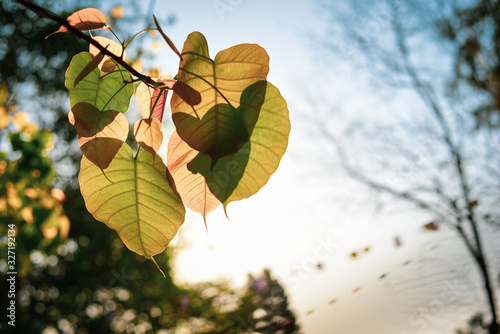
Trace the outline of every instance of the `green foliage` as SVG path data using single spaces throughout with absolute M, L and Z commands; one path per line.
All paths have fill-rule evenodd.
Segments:
M 77 53 L 68 67 L 65 84 L 69 92 L 70 105 L 69 122 L 76 127 L 80 148 L 84 156 L 79 177 L 81 189 L 88 210 L 99 220 L 115 230 L 129 249 L 154 261 L 153 256 L 162 252 L 176 234 L 184 219 L 184 204 L 205 216 L 222 202 L 225 211 L 228 203 L 250 197 L 261 189 L 277 168 L 287 146 L 290 124 L 286 103 L 276 87 L 266 81 L 269 70 L 269 57 L 264 49 L 255 44 L 240 44 L 219 52 L 213 60 L 209 56 L 207 40 L 200 32 L 193 32 L 187 38 L 181 54 L 155 21 L 158 29 L 167 43 L 180 58 L 179 70 L 174 81 L 170 75 L 164 75 L 157 79 L 151 79 L 129 67 L 125 61 L 125 50 L 130 43 L 118 43 L 99 36 L 94 37 L 88 52 Z M 174 91 L 171 101 L 172 118 L 177 130 L 171 138 L 175 143 L 174 164 L 167 162 L 168 169 L 157 154 L 163 138 L 161 124 L 168 90 Z M 62 26 L 57 32 L 66 32 L 74 28 L 81 31 L 105 28 L 104 15 L 94 8 L 88 8 L 71 15 L 68 20 L 72 27 Z M 134 136 L 139 145 L 135 155 L 125 142 L 129 131 L 128 120 L 121 114 L 127 111 L 133 91 L 133 83 L 141 80 L 136 97 L 143 119 L 137 121 L 134 127 Z M 186 185 L 185 179 L 196 181 Z
M 47 130 L 38 130 L 35 125 L 29 122 L 26 112 L 15 112 L 15 106 L 11 104 L 7 106 L 3 100 L 0 110 L 10 110 L 9 114 L 5 113 L 1 121 L 5 126 L 2 132 L 9 131 L 10 147 L 6 152 L 0 152 L 0 222 L 0 233 L 6 237 L 8 226 L 14 226 L 15 234 L 13 241 L 15 245 L 15 269 L 21 277 L 25 277 L 31 269 L 32 265 L 30 254 L 32 250 L 37 249 L 49 254 L 54 253 L 59 245 L 67 239 L 70 226 L 70 222 L 62 206 L 65 196 L 62 191 L 51 186 L 56 174 L 50 159 L 47 155 L 47 151 L 53 148 L 52 133 Z M 4 242 L 0 244 L 2 254 L 7 255 L 8 243 Z M 19 158 L 11 158 L 19 155 Z

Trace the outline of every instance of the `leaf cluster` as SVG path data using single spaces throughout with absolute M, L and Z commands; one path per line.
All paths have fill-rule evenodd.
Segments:
M 168 73 L 153 79 L 140 73 L 126 63 L 126 49 L 138 34 L 128 41 L 113 41 L 101 36 L 92 37 L 89 52 L 82 52 L 74 56 L 67 70 L 65 84 L 68 90 L 71 109 L 68 116 L 70 123 L 75 127 L 83 156 L 79 178 L 81 191 L 89 211 L 97 219 L 116 231 L 129 249 L 154 261 L 153 256 L 162 252 L 174 237 L 184 220 L 185 207 L 202 214 L 203 218 L 222 203 L 225 211 L 228 203 L 250 197 L 263 187 L 277 168 L 287 146 L 290 127 L 287 105 L 277 88 L 266 80 L 269 69 L 269 57 L 263 48 L 255 44 L 240 44 L 221 51 L 212 59 L 209 54 L 207 41 L 201 33 L 193 32 L 187 38 L 181 53 L 162 30 L 155 18 L 158 31 L 180 59 L 179 70 L 173 79 Z M 95 8 L 87 8 L 72 14 L 56 33 L 104 29 L 110 29 L 103 14 Z M 158 154 L 163 139 L 162 122 L 168 91 L 173 91 L 170 103 L 175 130 L 169 139 L 166 165 Z M 140 82 L 135 95 L 142 118 L 135 123 L 133 134 L 138 144 L 138 150 L 134 153 L 126 142 L 129 132 L 129 125 L 124 113 L 128 110 L 136 82 Z

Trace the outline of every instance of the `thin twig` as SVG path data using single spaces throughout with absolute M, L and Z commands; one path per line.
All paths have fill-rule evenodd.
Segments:
M 83 33 L 69 24 L 67 20 L 52 12 L 29 1 L 23 0 L 15 0 L 16 2 L 32 11 L 41 18 L 47 18 L 67 28 L 69 32 L 73 33 L 74 35 L 90 44 L 94 45 L 101 53 L 111 58 L 116 62 L 126 69 L 130 74 L 138 78 L 142 81 L 148 84 L 156 87 L 160 85 L 160 83 L 155 82 L 152 78 L 137 71 L 128 64 L 120 57 L 114 54 L 108 50 L 96 41 L 89 36 Z

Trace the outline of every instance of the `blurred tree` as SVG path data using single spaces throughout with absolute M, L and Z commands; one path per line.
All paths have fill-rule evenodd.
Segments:
M 355 1 L 340 7 L 324 2 L 322 6 L 332 17 L 332 24 L 321 40 L 328 52 L 344 58 L 358 66 L 376 82 L 374 94 L 381 99 L 369 107 L 376 112 L 362 118 L 355 116 L 349 120 L 345 131 L 340 134 L 325 119 L 333 118 L 337 121 L 341 118 L 318 114 L 316 124 L 324 138 L 337 149 L 342 168 L 354 179 L 376 191 L 378 196 L 388 195 L 423 209 L 435 216 L 434 222 L 425 225 L 426 229 L 437 229 L 441 221 L 457 233 L 477 267 L 482 280 L 491 319 L 487 327 L 490 334 L 498 334 L 499 330 L 495 292 L 496 285 L 491 278 L 492 271 L 490 254 L 483 244 L 485 231 L 497 230 L 500 219 L 498 203 L 499 176 L 498 161 L 499 154 L 498 111 L 497 75 L 500 62 L 499 51 L 499 1 L 453 1 L 439 0 L 429 2 L 387 0 L 371 3 Z M 382 111 L 391 107 L 399 111 L 391 113 Z
M 58 29 L 59 25 L 49 20 L 42 20 L 34 13 L 13 1 L 1 1 L 0 6 L 0 82 L 4 82 L 15 92 L 22 90 L 23 104 L 29 104 L 30 109 L 37 107 L 31 113 L 32 119 L 43 128 L 51 129 L 54 133 L 55 145 L 62 149 L 53 151 L 51 155 L 56 165 L 61 165 L 56 181 L 60 187 L 77 186 L 76 177 L 77 169 L 73 167 L 79 164 L 81 155 L 77 145 L 75 145 L 76 133 L 67 118 L 68 107 L 67 93 L 64 83 L 66 70 L 73 56 L 79 52 L 88 50 L 88 44 L 69 34 L 62 34 L 45 39 L 45 37 Z M 105 6 L 110 12 L 109 23 L 119 35 L 130 38 L 133 32 L 154 26 L 151 13 L 156 1 L 150 0 L 148 6 L 136 1 L 127 0 L 119 2 L 115 1 L 107 2 Z M 63 16 L 67 16 L 78 9 L 85 7 L 103 7 L 102 0 L 69 1 L 53 1 L 41 0 L 36 3 L 56 11 Z M 126 51 L 130 58 L 138 62 L 152 56 L 145 51 L 147 39 L 135 39 L 134 47 Z M 175 23 L 175 15 L 165 16 L 158 16 L 159 21 L 166 26 Z
M 487 94 L 490 98 L 472 110 L 478 127 L 485 127 L 496 128 L 500 127 L 500 1 L 490 0 L 482 0 L 464 8 L 456 8 L 452 17 L 445 17 L 435 22 L 443 38 L 448 40 L 452 43 L 458 44 L 455 55 L 455 77 L 450 84 L 451 92 L 459 95 L 463 93 L 460 87 L 462 83 L 468 88 L 473 87 L 477 92 Z

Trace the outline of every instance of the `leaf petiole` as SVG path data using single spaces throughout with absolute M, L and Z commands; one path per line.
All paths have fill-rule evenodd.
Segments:
M 145 29 L 139 32 L 132 36 L 130 40 L 128 41 L 124 47 L 125 50 L 135 38 L 139 35 L 145 32 L 151 31 L 153 30 L 157 30 L 157 28 L 149 28 Z

